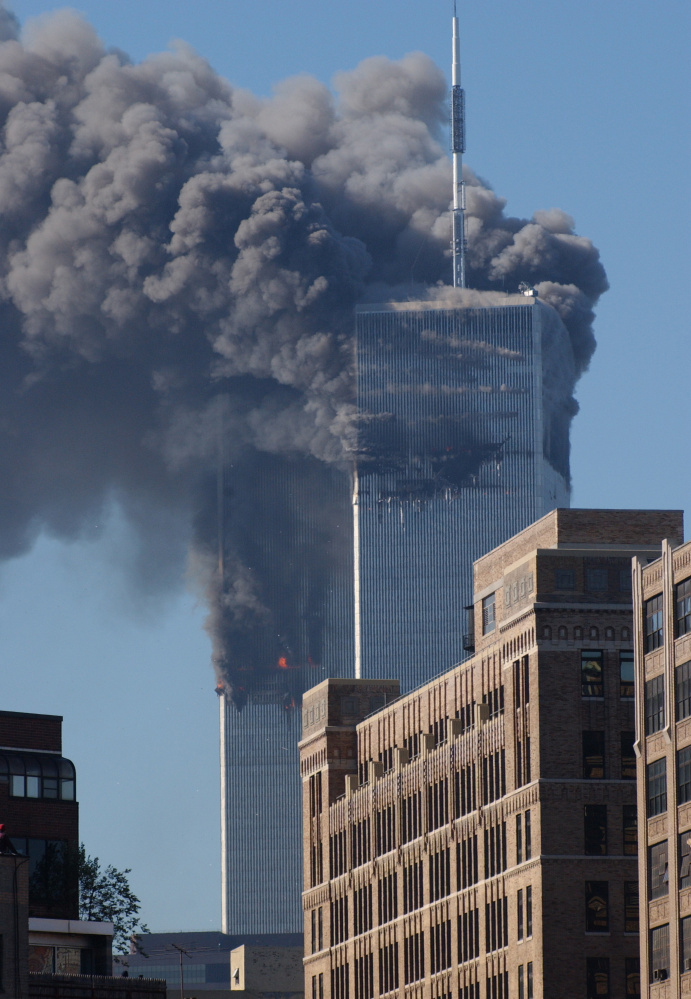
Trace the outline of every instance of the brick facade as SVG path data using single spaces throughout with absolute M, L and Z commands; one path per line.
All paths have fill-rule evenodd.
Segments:
M 691 542 L 675 548 L 673 543 L 664 543 L 661 558 L 647 565 L 640 559 L 634 570 L 634 600 L 636 627 L 636 749 L 638 757 L 639 825 L 639 866 L 641 889 L 641 975 L 644 994 L 652 999 L 671 999 L 678 996 L 691 996 L 691 556 Z M 664 787 L 665 801 L 653 792 Z M 664 775 L 655 774 L 660 765 L 664 768 Z
M 366 999 L 385 994 L 436 999 L 588 999 L 597 995 L 632 999 L 638 986 L 636 807 L 630 570 L 632 556 L 657 557 L 662 538 L 681 539 L 680 512 L 558 510 L 475 563 L 475 655 L 443 676 L 399 699 L 396 682 L 328 680 L 304 695 L 301 770 L 303 782 L 305 965 L 307 999 Z

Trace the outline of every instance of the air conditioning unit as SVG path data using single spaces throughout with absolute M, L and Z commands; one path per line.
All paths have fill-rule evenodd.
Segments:
M 668 970 L 664 968 L 659 968 L 653 970 L 653 981 L 665 981 L 668 977 Z

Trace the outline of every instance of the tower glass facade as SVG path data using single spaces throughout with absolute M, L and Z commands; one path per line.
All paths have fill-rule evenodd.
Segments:
M 464 658 L 465 607 L 472 602 L 472 562 L 553 508 L 568 506 L 568 434 L 573 362 L 567 331 L 554 311 L 533 298 L 505 295 L 500 306 L 459 308 L 435 307 L 427 303 L 405 303 L 360 309 L 357 315 L 357 401 L 362 417 L 354 499 L 356 638 L 356 676 L 370 677 L 398 676 L 403 690 L 411 689 Z

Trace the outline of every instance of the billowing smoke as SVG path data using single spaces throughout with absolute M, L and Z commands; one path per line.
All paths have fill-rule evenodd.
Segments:
M 301 534 L 298 495 L 310 482 L 328 489 L 355 446 L 357 423 L 352 399 L 352 309 L 356 302 L 417 295 L 450 279 L 450 165 L 446 150 L 446 86 L 442 73 L 421 53 L 394 62 L 376 57 L 335 78 L 336 96 L 309 76 L 287 80 L 268 101 L 232 87 L 184 44 L 135 66 L 120 52 L 106 50 L 87 23 L 73 13 L 60 12 L 20 39 L 14 16 L 0 7 L 0 392 L 0 555 L 6 559 L 25 552 L 42 529 L 65 538 L 79 537 L 107 503 L 118 502 L 140 537 L 140 571 L 150 587 L 164 586 L 177 571 L 180 548 L 188 544 L 211 606 L 210 626 L 220 675 L 240 687 L 232 671 L 257 669 L 276 656 L 288 667 L 306 666 L 304 647 L 319 652 L 320 576 L 339 555 L 343 509 L 312 510 L 310 528 Z M 525 280 L 559 311 L 569 331 L 580 372 L 594 350 L 591 308 L 608 285 L 596 250 L 561 210 L 537 212 L 530 221 L 505 216 L 503 199 L 468 171 L 468 284 L 477 289 L 513 291 Z M 307 638 L 291 637 L 289 594 L 302 589 L 308 607 Z M 298 580 L 296 539 L 310 537 L 316 563 L 309 580 Z M 220 578 L 217 553 L 219 486 L 226 511 L 223 582 Z M 251 638 L 258 632 L 272 637 L 264 649 Z M 281 474 L 271 486 L 271 455 Z M 219 453 L 225 472 L 218 483 Z

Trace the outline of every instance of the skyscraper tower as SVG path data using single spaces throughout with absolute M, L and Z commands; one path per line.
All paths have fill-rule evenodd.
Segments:
M 291 933 L 302 930 L 300 828 L 301 803 L 297 750 L 302 692 L 327 677 L 398 677 L 403 693 L 459 662 L 468 650 L 464 607 L 472 602 L 472 562 L 551 510 L 569 505 L 569 429 L 575 369 L 569 336 L 556 312 L 528 289 L 522 294 L 483 293 L 466 289 L 465 196 L 462 175 L 465 128 L 458 21 L 454 7 L 451 134 L 453 169 L 453 288 L 437 289 L 427 301 L 387 303 L 358 308 L 355 319 L 356 400 L 359 411 L 357 443 L 349 469 L 329 468 L 311 460 L 249 455 L 245 469 L 233 469 L 242 491 L 228 502 L 226 542 L 263 582 L 257 597 L 264 609 L 252 629 L 235 628 L 228 641 L 227 687 L 221 691 L 223 930 L 234 933 Z M 267 531 L 258 538 L 244 531 L 243 504 L 252 507 L 254 524 L 268 490 L 282 498 L 281 516 L 266 508 Z

